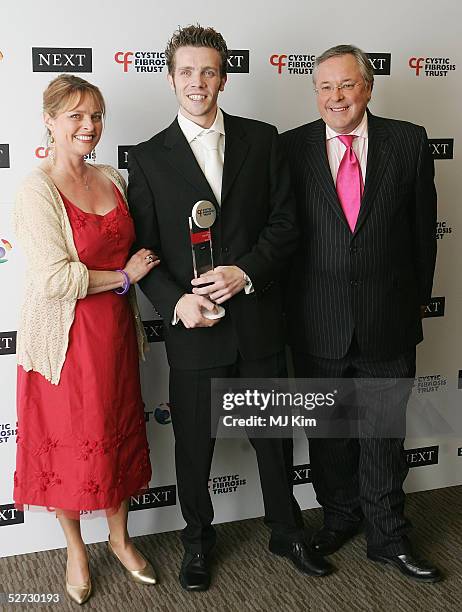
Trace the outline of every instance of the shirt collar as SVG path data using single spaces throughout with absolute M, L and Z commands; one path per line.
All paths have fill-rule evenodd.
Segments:
M 217 107 L 217 113 L 214 122 L 210 128 L 204 128 L 187 118 L 179 111 L 177 117 L 180 128 L 189 143 L 190 143 L 203 132 L 216 131 L 225 136 L 224 119 L 221 109 Z
M 359 125 L 352 131 L 347 134 L 350 135 L 354 135 L 361 138 L 366 139 L 368 138 L 368 122 L 367 113 L 365 112 L 363 117 Z M 336 132 L 326 124 L 326 140 L 328 141 L 340 135 Z

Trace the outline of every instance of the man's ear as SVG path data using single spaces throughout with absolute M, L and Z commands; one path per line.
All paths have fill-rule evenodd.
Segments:
M 221 79 L 219 91 L 223 91 L 225 87 L 225 85 L 227 81 L 227 75 L 224 75 Z
M 171 89 L 175 92 L 175 86 L 174 79 L 170 73 L 167 74 L 167 79 Z

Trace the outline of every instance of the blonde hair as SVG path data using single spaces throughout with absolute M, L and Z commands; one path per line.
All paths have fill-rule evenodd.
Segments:
M 98 87 L 77 76 L 69 74 L 62 74 L 50 82 L 48 86 L 43 93 L 43 111 L 54 118 L 60 113 L 76 107 L 80 102 L 84 96 L 89 95 L 99 108 L 104 118 L 106 109 L 104 99 L 100 90 Z

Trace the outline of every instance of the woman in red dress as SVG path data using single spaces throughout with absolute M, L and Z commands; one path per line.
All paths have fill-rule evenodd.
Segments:
M 152 251 L 142 249 L 128 258 L 135 236 L 124 193 L 125 184 L 119 173 L 109 166 L 87 165 L 83 158 L 92 152 L 101 136 L 105 105 L 98 88 L 74 75 L 62 75 L 50 83 L 44 94 L 44 117 L 51 144 L 48 160 L 26 178 L 18 194 L 15 209 L 16 231 L 28 262 L 25 295 L 18 335 L 18 439 L 14 499 L 17 507 L 32 506 L 55 510 L 67 540 L 66 590 L 76 603 L 84 603 L 91 595 L 91 582 L 86 549 L 80 533 L 80 516 L 100 509 L 106 512 L 110 535 L 109 548 L 136 581 L 151 584 L 157 582 L 152 566 L 131 543 L 127 529 L 128 498 L 149 485 L 151 473 L 138 368 L 138 349 L 143 347 L 143 331 L 132 286 L 160 262 Z

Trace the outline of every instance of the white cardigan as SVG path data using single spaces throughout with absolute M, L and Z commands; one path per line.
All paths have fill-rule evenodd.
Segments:
M 73 322 L 76 301 L 85 297 L 88 291 L 89 275 L 87 267 L 79 261 L 71 227 L 63 201 L 51 178 L 42 170 L 37 167 L 23 182 L 17 194 L 13 216 L 14 230 L 27 259 L 26 281 L 17 339 L 17 362 L 27 371 L 33 370 L 40 373 L 53 384 L 59 384 L 60 376 L 66 355 L 70 329 Z M 131 287 L 129 297 L 135 316 L 139 349 L 142 359 L 147 347 L 147 340 L 137 306 L 134 287 Z M 120 173 L 108 165 L 94 165 L 99 170 L 117 186 L 126 201 L 126 184 Z

